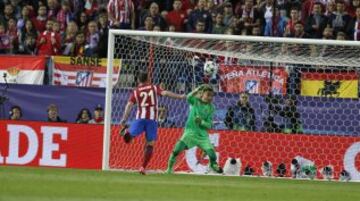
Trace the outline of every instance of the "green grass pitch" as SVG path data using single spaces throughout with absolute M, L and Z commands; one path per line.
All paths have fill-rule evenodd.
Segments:
M 99 171 L 64 169 L 13 167 L 8 167 L 0 166 L 0 201 L 76 201 L 80 200 L 89 201 L 113 201 L 117 200 L 126 201 L 360 201 L 360 183 L 349 183 L 279 179 L 263 178 L 212 176 L 182 175 L 177 174 L 173 175 L 153 174 L 144 176 L 136 173 L 128 173 L 112 171 Z

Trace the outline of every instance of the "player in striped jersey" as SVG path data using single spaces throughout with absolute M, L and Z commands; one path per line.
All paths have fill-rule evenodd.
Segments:
M 138 76 L 138 80 L 139 84 L 137 88 L 133 91 L 129 99 L 125 109 L 121 123 L 123 127 L 119 133 L 123 136 L 126 143 L 130 143 L 133 138 L 145 132 L 146 138 L 147 143 L 145 147 L 143 164 L 140 169 L 140 174 L 145 174 L 145 169 L 151 158 L 152 157 L 154 144 L 157 138 L 157 124 L 158 102 L 158 96 L 165 96 L 178 99 L 182 99 L 186 98 L 186 95 L 180 95 L 169 91 L 163 90 L 158 86 L 149 83 L 148 76 L 146 72 L 140 72 Z M 136 116 L 135 120 L 130 124 L 130 127 L 126 124 L 132 108 L 136 103 L 137 109 Z

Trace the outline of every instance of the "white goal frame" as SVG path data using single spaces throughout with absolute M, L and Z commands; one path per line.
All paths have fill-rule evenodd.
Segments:
M 160 37 L 182 38 L 187 39 L 192 39 L 221 40 L 232 41 L 255 42 L 280 43 L 296 44 L 317 45 L 350 46 L 360 48 L 360 41 L 346 41 L 332 40 L 310 39 L 284 38 L 276 37 L 246 36 L 234 35 L 205 34 L 186 33 L 166 32 L 156 32 L 128 30 L 120 30 L 110 29 L 108 35 L 108 46 L 107 69 L 106 90 L 104 122 L 103 147 L 103 153 L 102 170 L 109 170 L 109 163 L 110 141 L 111 128 L 112 88 L 113 63 L 114 57 L 114 50 L 115 36 L 119 35 L 132 36 Z

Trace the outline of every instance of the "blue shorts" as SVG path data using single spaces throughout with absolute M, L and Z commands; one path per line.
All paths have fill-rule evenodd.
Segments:
M 132 122 L 131 123 L 129 130 L 130 135 L 133 137 L 135 137 L 139 135 L 143 132 L 145 132 L 146 140 L 149 141 L 155 141 L 157 138 L 157 123 L 155 120 L 141 119 L 137 119 Z

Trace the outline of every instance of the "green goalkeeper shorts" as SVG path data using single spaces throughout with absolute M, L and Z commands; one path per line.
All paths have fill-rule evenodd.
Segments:
M 209 139 L 209 137 L 204 138 L 200 138 L 195 135 L 194 134 L 185 132 L 183 136 L 182 136 L 180 140 L 186 145 L 188 149 L 190 149 L 196 146 L 203 150 L 214 149 L 214 148 Z

